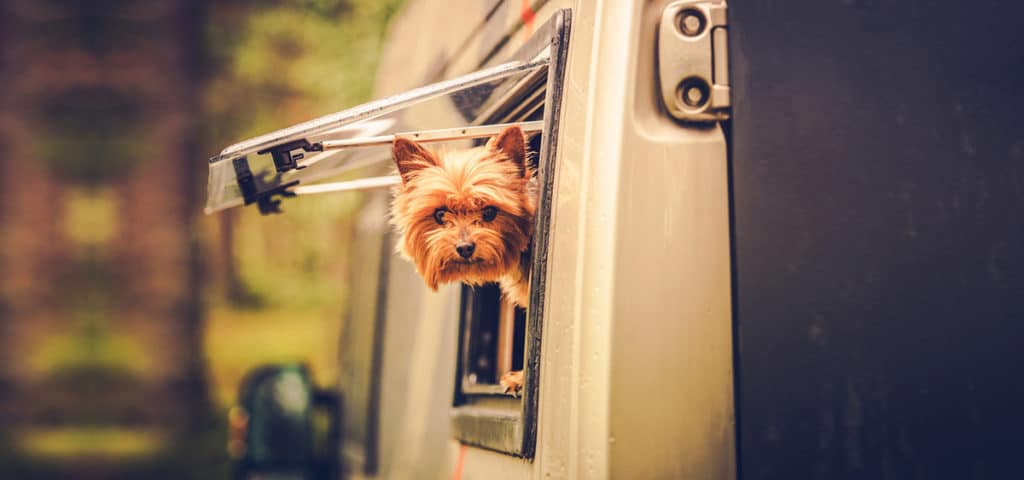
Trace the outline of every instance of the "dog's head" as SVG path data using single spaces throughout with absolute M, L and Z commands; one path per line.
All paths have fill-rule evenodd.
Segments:
M 475 285 L 499 280 L 505 273 L 517 267 L 521 255 L 529 246 L 536 203 L 527 188 L 533 174 L 528 166 L 525 138 L 518 125 L 506 129 L 483 146 L 467 150 L 442 153 L 431 152 L 412 140 L 397 137 L 393 144 L 393 156 L 403 183 L 397 187 L 392 209 L 392 222 L 400 233 L 399 248 L 403 255 L 414 263 L 417 270 L 431 288 L 436 290 L 440 284 L 459 281 Z

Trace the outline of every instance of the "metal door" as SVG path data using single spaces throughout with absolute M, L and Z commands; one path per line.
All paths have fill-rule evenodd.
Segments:
M 1008 478 L 1022 453 L 1022 341 L 1024 330 L 1024 124 L 1022 4 L 1015 2 L 816 0 L 789 2 L 733 2 L 730 6 L 730 46 L 733 99 L 731 154 L 740 479 Z

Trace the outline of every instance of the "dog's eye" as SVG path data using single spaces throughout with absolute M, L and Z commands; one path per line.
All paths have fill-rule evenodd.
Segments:
M 435 210 L 432 216 L 439 225 L 444 225 L 444 217 L 447 211 L 448 211 L 446 207 L 442 207 Z
M 497 209 L 492 206 L 487 206 L 482 211 L 482 219 L 487 222 L 491 222 L 496 218 L 497 214 Z

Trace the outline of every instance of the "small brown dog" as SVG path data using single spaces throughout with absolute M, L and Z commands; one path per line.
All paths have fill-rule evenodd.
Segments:
M 536 206 L 531 184 L 534 174 L 528 163 L 525 137 L 519 126 L 510 126 L 483 146 L 461 151 L 433 153 L 410 139 L 396 138 L 393 143 L 393 156 L 403 183 L 396 188 L 392 209 L 392 223 L 401 236 L 398 247 L 403 256 L 412 262 L 429 287 L 436 291 L 440 284 L 459 281 L 472 285 L 498 282 L 505 297 L 516 305 L 525 307 L 528 303 L 530 255 L 529 251 Z

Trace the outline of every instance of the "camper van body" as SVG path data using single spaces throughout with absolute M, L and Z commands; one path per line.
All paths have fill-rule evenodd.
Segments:
M 539 337 L 539 369 L 531 373 L 538 381 L 535 412 L 525 433 L 536 436 L 532 453 L 479 444 L 473 436 L 487 435 L 487 424 L 470 433 L 461 432 L 453 402 L 458 367 L 461 287 L 455 284 L 430 293 L 407 262 L 395 255 L 391 236 L 382 248 L 371 239 L 389 229 L 383 215 L 389 196 L 383 191 L 367 206 L 362 225 L 369 230 L 366 259 L 382 255 L 376 314 L 381 315 L 379 421 L 371 468 L 367 468 L 366 436 L 347 442 L 346 469 L 352 478 L 552 478 L 734 478 L 735 472 L 726 139 L 717 123 L 683 125 L 668 115 L 658 96 L 656 62 L 658 25 L 667 2 L 483 2 L 411 1 L 389 29 L 376 87 L 380 97 L 469 72 L 503 61 L 542 32 L 547 21 L 562 21 L 569 32 L 552 173 L 547 268 Z M 440 109 L 416 112 L 412 130 L 435 128 L 459 121 Z M 524 399 L 495 398 L 484 401 L 497 405 Z

